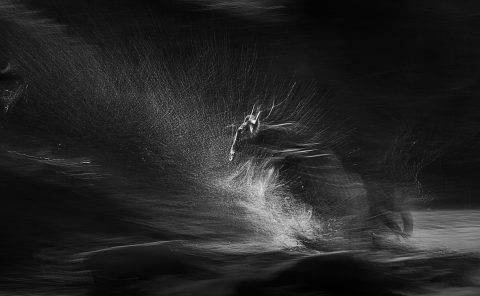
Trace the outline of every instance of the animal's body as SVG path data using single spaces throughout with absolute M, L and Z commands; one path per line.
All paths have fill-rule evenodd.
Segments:
M 309 120 L 299 117 L 297 121 L 290 116 L 282 122 L 282 115 L 276 117 L 274 121 L 267 121 L 273 110 L 273 106 L 265 123 L 260 123 L 262 110 L 255 116 L 249 115 L 238 129 L 231 147 L 230 157 L 232 161 L 237 153 L 242 157 L 269 158 L 279 171 L 283 182 L 294 196 L 312 205 L 316 212 L 324 217 L 344 216 L 354 213 L 364 215 L 366 225 L 374 226 L 382 225 L 387 227 L 397 235 L 406 236 L 410 235 L 413 225 L 411 216 L 402 199 L 396 196 L 396 179 L 387 169 L 383 163 L 376 163 L 371 159 L 339 145 L 334 145 L 333 137 L 328 137 L 326 132 L 318 132 L 319 127 L 312 121 L 313 126 L 308 126 Z M 402 219 L 402 227 L 395 221 Z

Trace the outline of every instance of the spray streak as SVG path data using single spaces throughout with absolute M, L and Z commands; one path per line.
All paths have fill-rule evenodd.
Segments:
M 274 241 L 274 245 L 294 245 L 299 232 L 312 239 L 316 222 L 312 220 L 310 207 L 294 199 L 278 176 L 278 168 L 271 166 L 272 159 L 259 165 L 253 159 L 232 167 L 227 158 L 231 135 L 224 127 L 239 118 L 245 108 L 258 98 L 281 102 L 272 104 L 272 108 L 284 105 L 294 97 L 300 101 L 310 99 L 314 93 L 307 87 L 302 88 L 293 83 L 277 82 L 252 67 L 251 54 L 232 55 L 224 44 L 200 42 L 180 48 L 167 44 L 165 49 L 155 43 L 147 43 L 143 40 L 135 44 L 135 52 L 126 44 L 105 45 L 107 49 L 94 45 L 105 37 L 101 35 L 86 39 L 64 33 L 66 28 L 45 20 L 37 13 L 24 14 L 25 8 L 3 3 L 0 12 L 1 32 L 7 41 L 0 47 L 2 58 L 9 60 L 10 72 L 16 75 L 10 79 L 22 85 L 12 91 L 28 86 L 28 90 L 19 95 L 13 108 L 3 115 L 2 132 L 26 138 L 33 134 L 35 143 L 45 143 L 52 148 L 43 156 L 37 157 L 38 151 L 26 152 L 34 149 L 11 144 L 14 154 L 56 168 L 69 167 L 77 159 L 88 159 L 89 165 L 72 176 L 89 176 L 88 168 L 101 166 L 103 171 L 128 170 L 135 164 L 134 172 L 140 171 L 154 181 L 148 186 L 182 192 L 182 196 L 174 198 L 166 197 L 157 198 L 129 197 L 153 212 L 149 225 L 159 225 L 161 229 L 172 227 L 178 233 L 198 232 L 212 235 L 222 219 L 233 220 L 227 213 L 213 211 L 209 208 L 245 208 L 249 213 L 241 219 L 247 228 Z M 183 202 L 199 204 L 195 216 L 200 220 L 188 225 L 179 218 L 183 212 L 176 207 Z M 131 178 L 132 173 L 127 173 L 130 184 L 141 177 Z M 168 208 L 175 208 L 177 212 L 166 214 Z M 286 124 L 282 124 L 273 128 L 288 128 Z M 224 200 L 224 196 L 232 196 L 229 201 Z M 203 219 L 216 221 L 203 223 Z
M 25 8 L 3 3 L 0 15 L 2 36 L 8 36 L 1 48 L 2 56 L 10 62 L 8 72 L 17 75 L 22 86 L 11 89 L 15 94 L 15 102 L 4 115 L 4 131 L 22 134 L 27 130 L 43 140 L 62 143 L 65 150 L 86 146 L 92 155 L 87 158 L 106 166 L 112 163 L 127 167 L 129 162 L 153 175 L 158 188 L 180 188 L 186 194 L 213 204 L 222 204 L 220 196 L 227 194 L 235 196 L 232 203 L 256 213 L 245 220 L 246 224 L 261 225 L 266 232 L 283 232 L 292 240 L 299 234 L 313 239 L 314 228 L 323 228 L 317 218 L 329 219 L 337 215 L 342 217 L 357 209 L 357 216 L 365 215 L 368 207 L 374 208 L 369 218 L 386 216 L 382 213 L 403 211 L 393 207 L 381 206 L 378 214 L 371 196 L 376 194 L 384 203 L 394 199 L 388 193 L 380 194 L 371 189 L 363 175 L 346 172 L 344 163 L 334 150 L 343 143 L 348 135 L 334 122 L 329 119 L 324 107 L 315 102 L 315 92 L 313 88 L 293 82 L 276 81 L 267 74 L 258 72 L 249 53 L 234 54 L 223 44 L 216 42 L 194 42 L 179 46 L 132 40 L 134 51 L 131 44 L 108 44 L 101 33 L 88 39 L 65 33 L 65 28 L 45 20 L 35 13 L 24 14 Z M 251 135 L 258 129 L 271 133 L 273 139 L 288 139 L 280 145 L 257 145 L 252 153 L 248 151 L 233 165 L 227 161 L 229 148 L 231 159 L 237 142 L 224 127 L 243 118 L 243 111 L 254 105 L 252 111 L 233 137 L 241 142 L 238 132 L 248 128 Z M 302 159 L 301 168 L 288 178 L 284 176 L 282 163 L 289 158 Z M 308 190 L 299 190 L 302 177 L 311 180 Z M 55 155 L 59 151 L 52 151 L 51 159 L 64 159 Z M 265 111 L 260 106 L 272 106 Z M 209 200 L 204 195 L 214 195 Z

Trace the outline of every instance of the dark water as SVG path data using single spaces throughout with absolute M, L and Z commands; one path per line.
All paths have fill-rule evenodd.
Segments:
M 480 213 L 476 210 L 418 210 L 413 212 L 414 230 L 410 238 L 402 238 L 380 223 L 373 224 L 367 208 L 377 206 L 366 197 L 366 187 L 359 175 L 346 170 L 336 156 L 322 172 L 322 190 L 317 202 L 302 199 L 292 190 L 272 157 L 244 157 L 234 163 L 227 160 L 235 128 L 256 102 L 270 103 L 274 99 L 286 102 L 281 116 L 314 126 L 324 136 L 321 144 L 330 147 L 344 140 L 343 132 L 352 128 L 343 121 L 336 121 L 327 116 L 329 106 L 318 103 L 318 90 L 308 80 L 317 69 L 300 57 L 285 63 L 267 66 L 263 54 L 284 56 L 299 49 L 270 49 L 276 37 L 270 36 L 256 54 L 244 33 L 229 40 L 212 33 L 210 21 L 200 22 L 195 13 L 172 9 L 164 19 L 148 14 L 136 19 L 129 14 L 104 14 L 100 21 L 95 17 L 83 18 L 71 12 L 83 9 L 78 2 L 58 9 L 56 18 L 45 18 L 52 11 L 36 12 L 0 0 L 0 34 L 5 37 L 0 46 L 1 59 L 13 69 L 0 80 L 2 104 L 0 159 L 1 196 L 0 221 L 0 293 L 8 295 L 474 295 L 480 294 Z M 379 199 L 378 204 L 426 204 L 412 189 L 417 183 L 411 184 L 402 179 L 395 184 L 394 194 Z M 356 117 L 360 104 L 343 111 L 343 100 L 338 106 L 345 117 Z M 283 71 L 291 64 L 298 64 L 298 76 L 294 79 Z M 125 17 L 121 23 L 111 22 Z

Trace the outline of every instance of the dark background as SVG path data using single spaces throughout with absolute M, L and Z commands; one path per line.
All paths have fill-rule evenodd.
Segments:
M 434 0 L 418 1 L 318 1 L 312 0 L 294 1 L 255 1 L 234 1 L 237 6 L 220 6 L 233 1 L 147 1 L 89 0 L 83 1 L 61 0 L 29 0 L 30 4 L 60 23 L 66 23 L 87 34 L 100 30 L 111 30 L 113 36 L 129 38 L 126 26 L 136 25 L 135 32 L 148 38 L 155 35 L 156 30 L 176 32 L 180 30 L 210 32 L 228 36 L 234 48 L 254 47 L 258 54 L 259 66 L 274 71 L 280 76 L 306 81 L 313 81 L 317 84 L 319 96 L 353 127 L 358 141 L 366 143 L 389 142 L 398 126 L 406 124 L 422 138 L 426 150 L 440 150 L 439 156 L 425 168 L 422 176 L 425 192 L 434 199 L 424 205 L 428 207 L 466 207 L 479 206 L 480 149 L 480 106 L 478 81 L 480 72 L 480 5 L 475 1 Z M 103 19 L 109 24 L 108 28 L 93 20 Z M 247 4 L 256 3 L 255 9 Z

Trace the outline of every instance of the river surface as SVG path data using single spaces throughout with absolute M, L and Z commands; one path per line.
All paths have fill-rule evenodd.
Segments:
M 480 295 L 480 210 L 419 210 L 413 212 L 413 232 L 410 238 L 400 231 L 394 234 L 391 221 L 372 218 L 368 209 L 379 209 L 396 218 L 409 210 L 402 203 L 416 195 L 407 193 L 418 184 L 395 179 L 390 176 L 417 176 L 419 170 L 404 165 L 420 158 L 407 155 L 417 147 L 407 133 L 398 136 L 383 157 L 392 156 L 389 184 L 402 184 L 403 188 L 382 192 L 385 180 L 376 171 L 378 195 L 367 194 L 361 173 L 348 172 L 342 154 L 334 152 L 354 128 L 341 125 L 355 113 L 338 105 L 342 118 L 337 122 L 329 117 L 331 105 L 322 105 L 321 94 L 302 76 L 313 70 L 292 51 L 288 54 L 299 69 L 305 67 L 298 81 L 279 72 L 283 65 L 275 65 L 273 73 L 265 64 L 256 64 L 256 55 L 246 40 L 223 40 L 203 22 L 189 19 L 196 13 L 153 21 L 149 14 L 115 23 L 106 18 L 84 20 L 81 14 L 71 14 L 72 26 L 62 25 L 38 12 L 0 0 L 0 36 L 6 36 L 0 47 L 1 58 L 7 65 L 1 72 L 0 157 L 0 238 L 0 295 L 433 295 Z M 235 132 L 247 114 L 253 115 L 252 106 L 273 106 L 264 110 L 261 125 L 303 136 L 295 148 L 261 154 L 244 154 L 231 163 L 228 158 Z M 313 172 L 317 182 L 310 187 L 312 194 L 286 175 L 278 161 L 282 155 L 294 155 L 300 146 L 311 154 L 303 155 L 303 175 Z M 367 148 L 364 154 L 379 162 L 378 150 Z M 386 144 L 384 138 L 375 133 L 370 135 L 374 143 Z M 362 110 L 361 117 L 370 118 L 371 113 Z M 317 163 L 304 161 L 321 157 Z

